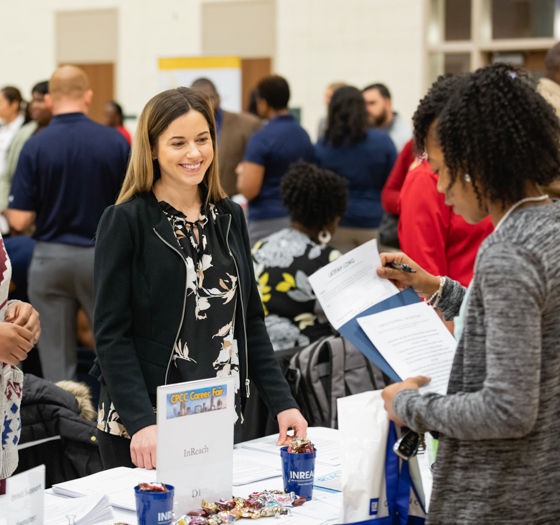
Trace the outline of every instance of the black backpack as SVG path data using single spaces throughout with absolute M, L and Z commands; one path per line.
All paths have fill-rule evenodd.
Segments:
M 292 356 L 286 377 L 290 386 L 292 393 L 309 425 L 337 428 L 337 398 L 383 388 L 387 385 L 387 377 L 374 365 L 350 342 L 339 336 L 329 336 L 321 339 L 301 350 Z

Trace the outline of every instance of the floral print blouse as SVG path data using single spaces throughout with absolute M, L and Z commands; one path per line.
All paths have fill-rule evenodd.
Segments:
M 174 232 L 187 266 L 187 293 L 184 317 L 179 334 L 174 346 L 167 380 L 168 384 L 216 377 L 233 376 L 234 380 L 236 412 L 240 415 L 240 400 L 239 357 L 234 334 L 234 325 L 238 288 L 238 279 L 234 262 L 226 243 L 225 232 L 220 232 L 217 223 L 217 210 L 213 204 L 203 207 L 199 219 L 194 223 L 187 221 L 185 215 L 164 201 L 160 201 L 160 205 Z M 97 427 L 106 432 L 124 437 L 129 437 L 104 387 L 100 395 L 100 407 Z
M 306 346 L 323 336 L 332 334 L 332 329 L 317 301 L 308 279 L 315 271 L 340 257 L 341 253 L 333 248 L 316 244 L 305 234 L 297 230 L 287 228 L 271 235 L 260 241 L 254 246 L 252 254 L 256 277 L 265 313 L 265 322 L 274 350 L 279 350 L 301 346 Z

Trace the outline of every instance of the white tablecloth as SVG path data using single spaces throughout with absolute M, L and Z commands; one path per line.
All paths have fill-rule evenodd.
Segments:
M 286 525 L 317 525 L 338 523 L 338 517 L 342 499 L 342 493 L 332 493 L 315 489 L 312 500 L 297 508 L 292 509 L 293 518 L 286 521 Z M 245 443 L 236 445 L 234 449 L 234 466 L 236 460 L 246 460 L 260 463 L 264 467 L 268 466 L 281 468 L 280 451 L 277 455 L 270 453 L 244 448 Z M 233 496 L 238 497 L 246 497 L 252 492 L 266 490 L 283 490 L 281 471 L 278 471 L 278 476 L 272 478 L 243 485 L 233 487 Z M 95 525 L 112 525 L 120 522 L 132 525 L 138 525 L 135 513 L 123 511 L 113 508 L 113 519 Z M 322 439 L 338 440 L 338 431 L 333 429 L 314 427 L 308 429 L 308 436 L 311 441 L 318 441 Z M 340 469 L 340 465 L 322 463 L 321 449 L 318 447 L 315 477 L 327 475 Z M 419 463 L 423 479 L 424 491 L 428 502 L 430 497 L 431 487 L 431 476 L 426 462 L 423 457 Z M 0 525 L 6 525 L 5 517 L 7 513 L 7 502 L 4 496 L 0 496 Z M 273 524 L 279 525 L 284 522 L 275 518 L 263 518 L 258 520 L 259 525 Z M 271 440 L 270 437 L 256 440 L 249 443 L 257 443 Z M 239 523 L 249 523 L 249 520 L 243 520 Z M 52 488 L 47 491 L 52 494 Z M 132 485 L 129 490 L 134 490 Z M 66 525 L 66 521 L 60 525 Z

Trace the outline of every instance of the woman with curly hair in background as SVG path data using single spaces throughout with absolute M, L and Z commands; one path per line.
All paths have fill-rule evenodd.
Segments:
M 282 204 L 289 210 L 291 226 L 260 240 L 253 249 L 253 261 L 265 312 L 265 323 L 275 351 L 300 346 L 304 347 L 324 336 L 331 335 L 332 330 L 326 318 L 320 309 L 308 279 L 315 271 L 341 256 L 340 252 L 327 245 L 346 207 L 346 181 L 334 173 L 305 162 L 300 162 L 292 165 L 281 181 Z
M 437 120 L 426 129 L 415 117 L 415 139 L 418 146 L 426 150 L 431 167 L 438 175 L 438 191 L 445 194 L 447 204 L 472 225 L 490 216 L 496 230 L 482 243 L 476 260 L 473 280 L 467 289 L 449 278 L 430 275 L 404 254 L 381 254 L 382 265 L 392 261 L 407 263 L 417 269 L 414 275 L 380 267 L 378 274 L 394 281 L 401 288 L 411 286 L 450 320 L 455 318 L 455 334 L 458 344 L 446 396 L 433 393 L 419 395 L 418 387 L 428 383 L 430 378 L 416 377 L 387 387 L 383 393 L 389 418 L 418 432 L 439 432 L 440 440 L 434 471 L 434 483 L 427 524 L 548 524 L 560 522 L 560 500 L 557 493 L 560 482 L 560 323 L 560 203 L 543 194 L 538 186 L 549 184 L 560 171 L 560 124 L 551 106 L 536 92 L 533 82 L 522 72 L 505 65 L 494 65 L 467 75 Z
M 348 207 L 332 240 L 332 245 L 344 253 L 368 241 L 378 237 L 379 227 L 383 214 L 381 199 L 381 192 L 397 158 L 397 151 L 387 131 L 376 129 L 369 129 L 367 112 L 363 95 L 356 87 L 344 86 L 335 91 L 329 104 L 327 128 L 324 137 L 317 142 L 315 149 L 317 164 L 321 167 L 332 171 L 346 179 L 349 186 L 349 196 Z

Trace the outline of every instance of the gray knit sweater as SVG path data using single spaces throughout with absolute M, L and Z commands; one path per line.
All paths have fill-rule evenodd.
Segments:
M 435 430 L 441 433 L 428 520 L 431 525 L 477 524 L 560 524 L 560 201 L 548 205 L 532 206 L 515 211 L 498 230 L 485 240 L 478 253 L 473 281 L 464 320 L 464 330 L 456 352 L 446 396 L 432 394 L 420 395 L 414 390 L 403 391 L 395 396 L 393 407 L 398 417 L 409 427 L 420 432 Z M 439 305 L 448 320 L 457 314 L 466 289 L 448 279 Z

